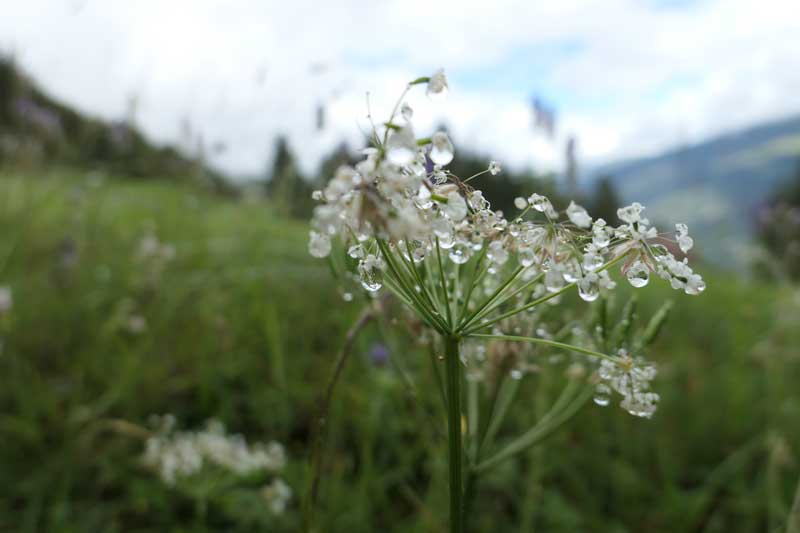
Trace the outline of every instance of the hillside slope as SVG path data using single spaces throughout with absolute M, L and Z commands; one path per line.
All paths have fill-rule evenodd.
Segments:
M 86 116 L 70 106 L 47 95 L 33 80 L 18 69 L 13 60 L 0 55 L 0 164 L 12 168 L 16 165 L 38 165 L 63 164 L 81 168 L 90 168 L 135 178 L 157 177 L 205 182 L 218 191 L 233 192 L 232 188 L 221 174 L 205 165 L 202 158 L 187 157 L 172 146 L 157 146 L 150 141 L 130 121 L 122 120 L 109 122 Z
M 623 201 L 639 201 L 647 206 L 649 216 L 656 220 L 686 220 L 699 240 L 701 250 L 709 257 L 722 264 L 744 265 L 747 259 L 742 253 L 742 245 L 751 240 L 757 212 L 777 185 L 789 177 L 800 159 L 800 116 L 754 127 L 691 146 L 673 150 L 658 156 L 615 163 L 598 168 L 591 173 L 591 179 L 606 175 L 611 177 Z

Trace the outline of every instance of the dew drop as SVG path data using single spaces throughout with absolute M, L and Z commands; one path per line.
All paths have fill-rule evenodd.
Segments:
M 361 244 L 357 244 L 352 246 L 348 250 L 348 256 L 355 259 L 359 259 L 363 258 L 365 254 L 363 246 Z
M 627 270 L 626 276 L 629 282 L 633 287 L 638 288 L 646 286 L 649 281 L 649 270 L 641 261 L 637 261 Z
M 533 249 L 526 247 L 520 247 L 518 250 L 518 258 L 520 265 L 526 268 L 534 264 L 536 257 Z
M 601 383 L 596 386 L 595 393 L 593 399 L 594 403 L 600 406 L 604 407 L 609 405 L 611 397 L 611 392 L 610 388 L 606 385 Z
M 382 286 L 382 270 L 372 261 L 363 260 L 359 263 L 358 270 L 361 284 L 366 291 L 373 292 L 378 291 Z M 369 256 L 368 259 L 372 257 L 374 256 Z
M 389 161 L 400 166 L 405 166 L 413 162 L 417 150 L 416 141 L 413 130 L 410 125 L 408 125 L 398 130 L 393 132 L 386 144 L 386 154 Z
M 597 300 L 600 292 L 599 281 L 599 277 L 594 273 L 590 273 L 579 281 L 578 288 L 579 295 L 584 301 L 591 302 Z
M 454 245 L 449 252 L 449 256 L 450 260 L 457 264 L 465 264 L 469 260 L 472 253 L 472 248 L 468 243 L 461 241 L 457 241 Z
M 416 196 L 415 201 L 416 205 L 421 209 L 425 210 L 430 208 L 433 204 L 430 191 L 427 187 L 423 185 L 420 188 Z
M 563 264 L 562 274 L 565 281 L 569 283 L 573 283 L 579 280 L 581 275 L 581 271 L 580 266 L 576 260 L 572 259 Z
M 564 278 L 560 272 L 557 268 L 552 268 L 546 272 L 544 280 L 545 288 L 550 292 L 556 292 L 563 288 L 564 284 Z
M 451 233 L 446 233 L 448 234 L 438 236 L 438 243 L 440 248 L 447 250 L 451 249 L 455 244 L 455 239 Z

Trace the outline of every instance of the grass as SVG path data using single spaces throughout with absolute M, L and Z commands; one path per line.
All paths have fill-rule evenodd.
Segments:
M 267 205 L 219 198 L 185 184 L 105 179 L 66 169 L 43 175 L 0 173 L 0 283 L 13 287 L 15 307 L 0 322 L 0 529 L 19 531 L 296 531 L 299 527 L 299 501 L 306 483 L 308 453 L 315 402 L 327 383 L 335 355 L 360 307 L 343 301 L 324 264 L 306 255 L 306 225 L 273 216 Z M 709 290 L 699 298 L 682 297 L 663 286 L 644 292 L 641 305 L 645 318 L 666 298 L 675 298 L 675 309 L 651 357 L 661 364 L 656 387 L 663 401 L 652 421 L 635 420 L 620 409 L 588 405 L 564 430 L 520 458 L 502 464 L 479 482 L 467 531 L 706 531 L 783 531 L 797 484 L 800 443 L 800 368 L 797 288 L 750 283 L 719 273 L 708 273 Z M 446 427 L 427 355 L 403 332 L 376 322 L 360 335 L 333 402 L 317 520 L 325 531 L 445 531 L 447 503 Z M 119 419 L 145 427 L 150 414 L 173 412 L 183 427 L 196 427 L 213 416 L 251 440 L 279 440 L 287 445 L 290 460 L 285 477 L 297 494 L 288 513 L 280 519 L 267 518 L 256 500 L 213 499 L 203 506 L 184 492 L 168 489 L 141 465 L 142 440 L 114 429 Z M 518 434 L 545 410 L 564 381 L 558 371 L 527 375 L 498 439 Z M 140 260 L 136 252 L 148 231 L 175 247 L 176 258 L 160 266 Z M 375 366 L 367 355 L 374 341 L 389 345 L 393 365 Z M 126 326 L 132 313 L 144 317 L 147 330 L 136 335 Z

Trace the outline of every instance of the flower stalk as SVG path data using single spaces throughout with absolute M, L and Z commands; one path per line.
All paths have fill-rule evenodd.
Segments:
M 649 389 L 657 368 L 635 353 L 646 347 L 664 323 L 668 307 L 651 321 L 641 339 L 631 340 L 633 308 L 616 328 L 606 322 L 605 295 L 617 286 L 610 273 L 617 268 L 634 289 L 647 286 L 651 273 L 688 294 L 699 294 L 706 288 L 701 276 L 692 271 L 685 257 L 678 259 L 662 242 L 669 242 L 642 215 L 644 207 L 637 203 L 617 210 L 621 225 L 614 227 L 601 218 L 593 219 L 584 208 L 572 202 L 560 212 L 547 197 L 537 193 L 514 201 L 517 212 L 507 220 L 472 183 L 476 178 L 490 179 L 502 171 L 495 160 L 486 169 L 463 180 L 445 168 L 454 160 L 455 148 L 445 131 L 418 138 L 412 125 L 413 111 L 404 99 L 413 86 L 427 84 L 426 93 L 435 100 L 450 90 L 443 70 L 408 83 L 380 132 L 373 123 L 372 145 L 364 150 L 365 159 L 354 166 L 341 166 L 325 188 L 312 194 L 316 201 L 308 251 L 317 258 L 340 255 L 342 260 L 330 262 L 334 270 L 340 268 L 345 279 L 357 279 L 370 298 L 384 286 L 412 312 L 407 318 L 415 331 L 424 331 L 431 347 L 429 332 L 440 338 L 444 348 L 444 373 L 432 351 L 431 363 L 447 415 L 450 533 L 462 533 L 479 473 L 541 442 L 574 416 L 593 394 L 597 406 L 609 405 L 612 391 L 622 396 L 619 406 L 635 416 L 650 418 L 660 397 Z M 565 352 L 569 381 L 548 412 L 522 434 L 497 449 L 493 444 L 524 374 L 540 370 L 553 350 Z M 602 324 L 583 331 L 563 314 L 550 312 L 569 293 L 576 293 L 585 303 L 598 302 Z M 678 223 L 675 234 L 677 246 L 684 255 L 694 246 L 686 226 Z M 462 429 L 462 380 L 469 379 L 466 430 Z M 606 331 L 621 331 L 612 338 L 625 340 L 609 342 Z M 487 410 L 480 407 L 481 398 L 489 398 Z
M 447 406 L 449 463 L 450 518 L 450 533 L 463 533 L 463 514 L 462 457 L 463 451 L 461 422 L 462 418 L 461 409 L 461 365 L 459 351 L 459 341 L 457 337 L 450 336 L 445 338 L 446 385 L 448 402 Z

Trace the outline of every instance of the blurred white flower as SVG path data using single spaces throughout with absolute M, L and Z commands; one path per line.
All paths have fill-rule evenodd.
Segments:
M 432 147 L 430 155 L 432 161 L 437 165 L 445 166 L 453 160 L 454 156 L 454 147 L 448 136 L 445 132 L 436 132 L 432 138 Z
M 323 258 L 329 255 L 331 250 L 331 243 L 330 239 L 327 235 L 313 231 L 309 233 L 310 238 L 309 243 L 309 253 L 314 257 Z
M 443 68 L 440 68 L 431 76 L 428 82 L 426 93 L 430 98 L 442 98 L 446 96 L 449 89 L 447 80 Z
M 572 223 L 581 228 L 589 228 L 592 224 L 592 220 L 585 208 L 576 204 L 574 201 L 571 201 L 565 212 Z
M 283 514 L 292 495 L 291 489 L 281 478 L 275 478 L 270 484 L 263 487 L 261 493 L 267 504 L 271 512 L 276 515 Z
M 388 138 L 386 145 L 386 156 L 390 162 L 400 166 L 404 166 L 409 164 L 413 161 L 417 151 L 417 144 L 413 129 L 410 123 L 398 129 L 392 130 Z
M 205 429 L 198 431 L 174 431 L 175 418 L 168 415 L 157 419 L 160 425 L 154 435 L 147 439 L 143 459 L 145 465 L 156 470 L 164 483 L 174 485 L 179 479 L 192 476 L 208 465 L 214 465 L 238 475 L 246 475 L 258 472 L 272 473 L 282 470 L 287 462 L 283 446 L 277 442 L 248 444 L 241 435 L 232 435 L 226 434 L 224 425 L 214 420 L 207 421 Z
M 682 252 L 687 253 L 693 246 L 694 242 L 692 238 L 688 235 L 688 227 L 686 224 L 678 223 L 676 225 L 677 241 L 680 248 Z
M 133 334 L 136 335 L 143 333 L 146 330 L 147 324 L 146 320 L 142 315 L 135 314 L 128 317 L 126 325 L 128 331 Z
M 12 309 L 13 305 L 13 294 L 11 288 L 8 286 L 0 286 L 0 315 L 8 312 Z
M 403 118 L 407 121 L 410 121 L 413 117 L 413 110 L 408 103 L 404 102 L 401 107 L 401 114 Z

